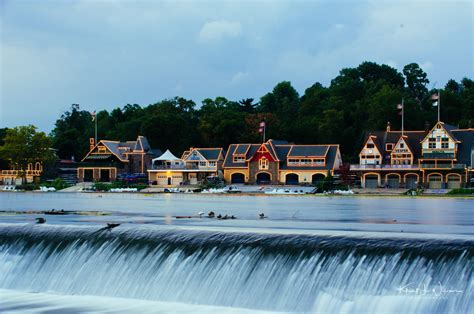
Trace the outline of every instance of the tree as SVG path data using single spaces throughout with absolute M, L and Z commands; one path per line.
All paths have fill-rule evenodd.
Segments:
M 67 159 L 73 157 L 77 160 L 81 160 L 89 150 L 89 138 L 94 137 L 94 126 L 91 115 L 88 111 L 81 110 L 79 104 L 73 104 L 70 111 L 66 111 L 55 123 L 55 127 L 51 133 L 51 136 L 53 140 L 53 147 L 57 150 L 58 158 Z
M 239 101 L 240 107 L 241 112 L 252 113 L 254 112 L 257 105 L 253 103 L 254 99 L 252 98 L 247 98 Z
M 0 148 L 0 158 L 9 161 L 11 167 L 18 170 L 23 170 L 20 172 L 22 177 L 26 177 L 24 171 L 28 168 L 28 164 L 34 164 L 38 162 L 45 164 L 52 162 L 55 158 L 55 154 L 51 148 L 52 142 L 50 138 L 43 132 L 36 132 L 37 128 L 31 124 L 27 126 L 21 126 L 10 129 L 7 129 L 3 144 Z
M 406 81 L 406 83 L 410 92 L 415 98 L 420 104 L 421 101 L 426 95 L 428 91 L 426 86 L 429 82 L 427 75 L 421 68 L 417 63 L 411 63 L 404 66 L 403 71 Z

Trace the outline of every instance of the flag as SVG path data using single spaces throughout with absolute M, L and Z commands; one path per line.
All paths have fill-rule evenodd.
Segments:
M 431 100 L 436 100 L 436 102 L 439 98 L 439 94 L 437 93 L 436 93 L 431 96 Z
M 399 111 L 398 110 L 398 115 L 402 115 L 403 109 L 403 104 L 401 103 L 399 104 L 397 104 L 397 108 Z
M 266 123 L 264 122 L 266 121 L 261 121 L 259 125 L 259 133 L 263 133 L 265 128 Z
M 439 106 L 438 105 L 438 101 L 434 101 L 436 102 L 433 102 L 432 106 L 435 107 Z
M 96 117 L 96 111 L 92 111 L 94 112 L 90 112 L 90 113 L 92 117 L 92 121 L 95 121 Z

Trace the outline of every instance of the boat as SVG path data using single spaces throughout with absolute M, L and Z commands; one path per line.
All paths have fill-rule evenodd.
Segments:
M 234 186 L 227 186 L 222 189 L 224 193 L 240 193 L 242 192 L 238 187 Z
M 211 188 L 209 189 L 205 189 L 200 192 L 203 194 L 221 194 L 225 193 L 223 188 Z
M 275 188 L 271 190 L 267 190 L 263 193 L 267 194 L 276 195 L 302 195 L 306 193 L 301 189 L 299 191 L 298 189 L 282 188 L 281 188 Z

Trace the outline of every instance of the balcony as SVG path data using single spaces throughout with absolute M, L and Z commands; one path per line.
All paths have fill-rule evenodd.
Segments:
M 174 171 L 178 170 L 185 171 L 217 171 L 217 167 L 215 166 L 199 166 L 196 164 L 183 164 L 179 165 L 151 165 L 147 168 L 150 170 Z
M 419 169 L 418 165 L 392 165 L 388 164 L 382 165 L 373 165 L 371 164 L 367 165 L 353 164 L 355 165 L 350 165 L 350 169 L 351 171 L 362 170 L 415 170 Z
M 429 169 L 463 169 L 467 166 L 464 164 L 457 164 L 451 165 L 450 163 L 448 164 L 428 164 L 422 163 L 421 165 L 420 163 L 420 168 Z
M 453 159 L 455 158 L 455 154 L 452 152 L 423 152 L 423 159 Z
M 42 171 L 40 170 L 28 170 L 24 171 L 20 170 L 1 170 L 0 175 L 5 176 L 12 176 L 18 177 L 22 175 L 27 176 L 40 176 Z

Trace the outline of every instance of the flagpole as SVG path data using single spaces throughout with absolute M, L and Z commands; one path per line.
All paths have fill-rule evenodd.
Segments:
M 266 133 L 265 134 L 266 130 L 266 122 L 263 129 L 263 143 L 265 143 L 265 139 Z
M 402 96 L 402 123 L 401 127 L 402 133 L 402 137 L 404 134 L 404 99 Z
M 438 98 L 437 102 L 438 106 L 438 122 L 440 122 L 440 90 L 438 90 Z
M 94 117 L 95 125 L 95 143 L 97 146 L 97 115 L 96 113 Z

